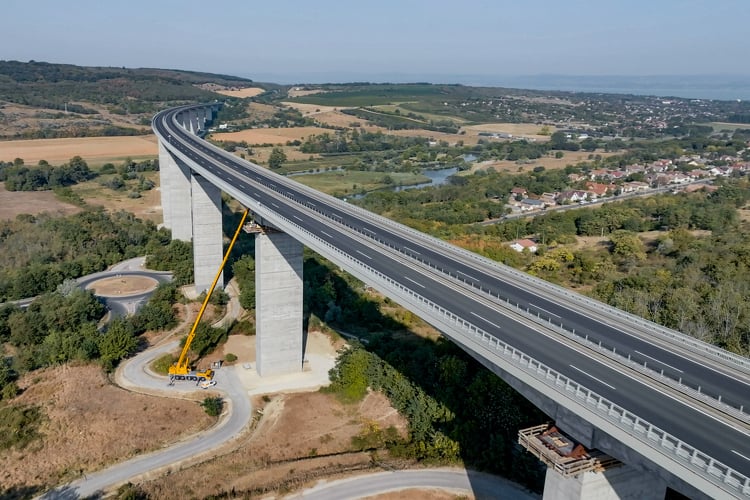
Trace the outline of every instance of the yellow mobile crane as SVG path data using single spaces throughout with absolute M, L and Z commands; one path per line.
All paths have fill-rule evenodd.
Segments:
M 239 225 L 227 249 L 220 267 L 206 295 L 201 308 L 190 332 L 187 337 L 180 356 L 176 363 L 172 364 L 169 369 L 170 386 L 176 380 L 189 380 L 199 382 L 212 379 L 214 374 L 213 370 L 209 368 L 204 371 L 195 370 L 191 370 L 190 362 L 187 356 L 191 344 L 195 337 L 198 325 L 207 306 L 208 302 L 221 274 L 236 240 L 243 226 L 249 210 L 246 208 Z

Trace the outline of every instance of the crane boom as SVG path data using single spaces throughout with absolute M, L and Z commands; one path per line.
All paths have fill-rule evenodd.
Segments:
M 190 332 L 187 337 L 178 361 L 169 367 L 169 375 L 171 380 L 188 378 L 199 381 L 212 379 L 213 375 L 213 371 L 209 368 L 203 372 L 197 372 L 191 376 L 190 371 L 190 365 L 188 357 L 189 348 L 196 334 L 196 330 L 223 270 L 236 240 L 243 226 L 249 210 L 245 209 L 240 222 L 227 249 L 222 262 L 208 291 Z

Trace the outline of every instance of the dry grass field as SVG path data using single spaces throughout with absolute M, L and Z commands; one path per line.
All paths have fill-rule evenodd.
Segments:
M 4 450 L 0 478 L 1 487 L 23 486 L 51 486 L 76 479 L 83 473 L 97 470 L 108 464 L 155 449 L 206 428 L 213 422 L 196 402 L 137 394 L 118 388 L 111 383 L 98 365 L 73 366 L 67 365 L 34 371 L 24 376 L 18 383 L 25 391 L 14 400 L 14 404 L 41 406 L 46 416 L 40 430 L 44 437 L 21 450 Z
M 158 224 L 163 221 L 160 193 L 159 187 L 141 193 L 141 198 L 129 198 L 129 190 L 115 191 L 101 186 L 97 179 L 70 187 L 73 191 L 82 197 L 88 204 L 103 206 L 108 210 L 114 212 L 121 210 L 135 214 L 139 218 L 152 221 Z M 144 172 L 143 175 L 159 186 L 159 172 Z
M 22 158 L 27 165 L 35 165 L 41 160 L 45 160 L 54 165 L 65 163 L 75 156 L 79 156 L 93 165 L 119 161 L 129 157 L 135 159 L 154 157 L 158 154 L 157 140 L 153 134 L 143 136 L 97 137 L 22 140 L 0 141 L 0 160 L 7 161 L 12 161 L 16 158 Z
M 44 212 L 59 215 L 71 215 L 80 211 L 80 207 L 59 201 L 52 191 L 38 192 L 26 192 L 18 191 L 14 192 L 6 190 L 4 183 L 0 183 L 0 220 L 7 220 L 14 219 L 20 214 L 28 214 L 35 215 Z
M 545 157 L 528 161 L 527 163 L 521 164 L 515 161 L 487 161 L 474 164 L 468 172 L 472 173 L 477 170 L 484 170 L 489 168 L 493 168 L 499 172 L 516 173 L 527 172 L 531 171 L 534 167 L 543 166 L 547 169 L 555 169 L 564 168 L 568 165 L 572 165 L 587 160 L 590 154 L 597 154 L 603 157 L 611 156 L 618 153 L 611 153 L 597 152 L 591 153 L 579 151 L 575 152 L 565 151 L 563 158 Z
M 228 89 L 226 90 L 215 90 L 215 92 L 226 96 L 238 98 L 242 98 L 253 97 L 263 93 L 265 90 L 261 88 L 253 87 L 248 87 L 250 88 L 245 88 L 233 90 Z
M 474 136 L 479 137 L 479 132 L 490 133 L 500 133 L 511 134 L 513 138 L 524 137 L 540 141 L 548 141 L 550 136 L 539 135 L 542 126 L 536 124 L 524 123 L 488 123 L 484 124 L 466 126 L 462 128 L 466 133 L 467 136 Z M 550 134 L 556 131 L 556 127 L 549 127 Z
M 251 129 L 234 132 L 218 133 L 211 134 L 211 139 L 219 141 L 245 141 L 251 145 L 262 144 L 284 144 L 288 141 L 303 140 L 311 135 L 330 133 L 332 130 L 316 127 L 292 127 L 288 128 L 267 128 Z

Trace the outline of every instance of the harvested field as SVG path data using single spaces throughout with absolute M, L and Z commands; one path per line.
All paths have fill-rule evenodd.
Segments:
M 324 92 L 324 89 L 311 89 L 293 88 L 288 91 L 288 96 L 292 98 L 298 97 L 315 94 Z
M 57 199 L 53 192 L 49 191 L 36 192 L 20 191 L 7 191 L 5 187 L 4 183 L 0 183 L 0 220 L 14 219 L 20 214 L 30 214 L 35 215 L 44 212 L 65 216 L 80 212 L 80 208 L 74 205 L 62 202 Z
M 251 145 L 262 144 L 284 144 L 288 141 L 303 140 L 309 136 L 326 133 L 331 133 L 331 130 L 317 127 L 291 127 L 289 128 L 269 128 L 251 129 L 234 132 L 220 133 L 211 134 L 211 139 L 218 141 L 245 141 Z
M 112 385 L 97 365 L 71 366 L 68 365 L 36 371 L 25 376 L 18 383 L 25 391 L 13 400 L 11 404 L 40 405 L 46 417 L 40 429 L 44 437 L 21 450 L 7 450 L 3 452 L 2 487 L 46 487 L 76 479 L 84 473 L 99 470 L 104 466 L 165 445 L 209 427 L 215 421 L 206 415 L 202 408 L 194 401 L 154 397 L 129 392 Z
M 479 132 L 490 133 L 498 133 L 511 134 L 515 140 L 523 137 L 533 139 L 537 141 L 548 141 L 550 136 L 538 135 L 542 128 L 541 125 L 526 123 L 487 123 L 485 124 L 465 126 L 463 128 L 467 136 L 475 137 L 479 138 Z M 556 131 L 556 127 L 550 126 L 550 134 Z
M 403 129 L 388 132 L 388 134 L 405 137 L 424 137 L 439 141 L 445 141 L 450 144 L 454 144 L 460 141 L 467 145 L 471 145 L 476 144 L 478 140 L 478 136 L 456 134 L 452 134 L 421 129 Z
M 79 156 L 91 164 L 101 164 L 111 161 L 120 161 L 128 157 L 135 159 L 155 157 L 158 153 L 157 141 L 154 135 L 144 136 L 96 137 L 25 140 L 0 141 L 0 160 L 7 161 L 12 161 L 16 158 L 22 158 L 27 165 L 35 165 L 41 160 L 45 160 L 54 165 L 65 163 L 75 156 Z
M 263 93 L 265 90 L 261 88 L 255 87 L 250 87 L 248 88 L 236 89 L 214 90 L 214 92 L 230 97 L 241 98 L 253 97 Z

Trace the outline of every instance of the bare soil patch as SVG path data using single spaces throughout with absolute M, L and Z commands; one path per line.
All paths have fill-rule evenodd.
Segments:
M 99 280 L 90 284 L 87 289 L 93 290 L 96 295 L 105 296 L 125 296 L 133 294 L 145 293 L 157 287 L 158 283 L 155 279 L 143 276 L 123 276 L 121 277 L 115 277 Z
M 214 92 L 227 96 L 231 97 L 242 98 L 253 97 L 263 93 L 265 90 L 261 88 L 255 87 L 248 87 L 250 88 L 234 89 L 230 89 L 214 90 Z
M 220 133 L 211 134 L 211 138 L 218 141 L 245 141 L 252 145 L 259 144 L 284 144 L 288 141 L 303 140 L 309 136 L 331 132 L 331 130 L 317 127 L 292 127 L 288 128 L 269 128 L 251 129 L 234 132 Z
M 253 408 L 262 410 L 263 414 L 252 434 L 245 438 L 235 451 L 200 465 L 200 470 L 189 468 L 143 484 L 143 488 L 154 498 L 172 498 L 201 497 L 226 491 L 250 491 L 260 494 L 300 487 L 309 482 L 341 471 L 359 471 L 371 468 L 371 457 L 369 453 L 351 452 L 351 439 L 362 431 L 365 426 L 376 426 L 382 429 L 394 424 L 402 433 L 406 425 L 384 396 L 371 392 L 360 404 L 344 405 L 331 395 L 316 392 L 273 396 L 267 404 L 260 398 L 253 402 Z
M 11 403 L 42 406 L 46 418 L 40 429 L 44 437 L 22 450 L 4 451 L 1 472 L 3 487 L 40 486 L 48 487 L 79 478 L 82 473 L 98 470 L 107 465 L 160 447 L 206 428 L 214 422 L 196 402 L 155 397 L 129 392 L 112 385 L 97 365 L 71 366 L 67 365 L 33 372 L 23 377 L 18 384 L 25 391 Z
M 157 140 L 153 134 L 144 136 L 96 137 L 0 141 L 0 160 L 12 161 L 16 158 L 22 158 L 27 165 L 35 165 L 41 160 L 45 160 L 54 165 L 66 162 L 75 156 L 79 156 L 88 162 L 95 164 L 100 164 L 110 161 L 122 160 L 127 157 L 136 158 L 152 157 L 158 154 Z
M 30 214 L 34 215 L 45 212 L 62 216 L 71 215 L 82 211 L 77 206 L 59 201 L 52 191 L 34 192 L 27 192 L 19 191 L 15 192 L 6 190 L 4 183 L 0 183 L 0 219 L 5 220 L 13 219 L 20 214 Z

